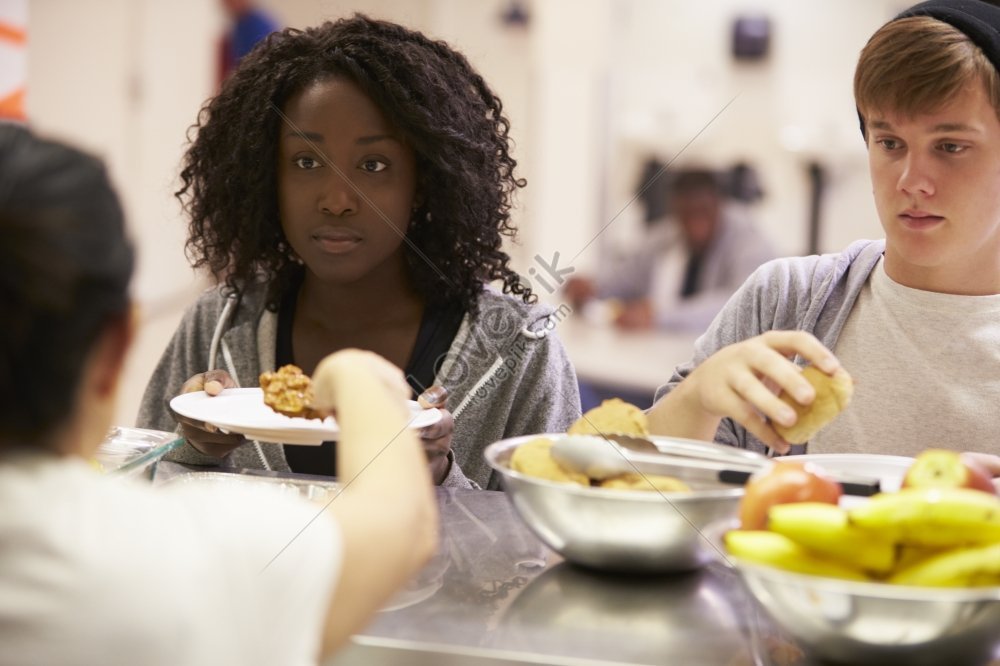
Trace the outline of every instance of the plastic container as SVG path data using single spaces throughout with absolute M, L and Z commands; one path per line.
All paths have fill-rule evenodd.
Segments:
M 99 446 L 95 456 L 95 463 L 106 473 L 139 478 L 152 479 L 156 464 L 166 453 L 182 444 L 184 440 L 177 433 L 147 429 L 113 426 Z

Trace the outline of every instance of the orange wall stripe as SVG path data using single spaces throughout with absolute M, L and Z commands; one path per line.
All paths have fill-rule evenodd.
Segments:
M 0 99 L 0 118 L 26 120 L 26 115 L 24 105 L 25 93 L 25 89 L 21 88 Z
M 18 27 L 12 24 L 6 22 L 0 21 L 0 41 L 4 41 L 19 45 L 24 45 L 27 41 L 27 33 L 26 29 Z

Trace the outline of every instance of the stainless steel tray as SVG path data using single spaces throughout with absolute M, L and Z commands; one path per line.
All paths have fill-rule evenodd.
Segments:
M 289 494 L 297 494 L 310 500 L 323 501 L 331 499 L 339 492 L 340 486 L 336 480 L 331 479 L 327 480 L 320 477 L 306 477 L 302 478 L 270 476 L 262 474 L 244 473 L 209 472 L 192 472 L 171 477 L 161 483 L 163 485 L 185 483 L 215 483 L 226 485 L 264 484 L 270 486 L 276 487 Z

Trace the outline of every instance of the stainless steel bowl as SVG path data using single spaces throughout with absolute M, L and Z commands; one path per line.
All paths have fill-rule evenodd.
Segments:
M 553 440 L 568 436 L 561 434 L 542 434 L 501 440 L 487 447 L 484 454 L 489 465 L 501 474 L 503 486 L 518 514 L 539 539 L 570 562 L 597 569 L 630 573 L 661 573 L 696 569 L 712 559 L 715 546 L 702 536 L 701 529 L 716 521 L 735 518 L 743 487 L 723 484 L 703 484 L 691 492 L 666 493 L 612 490 L 546 481 L 521 474 L 510 469 L 509 462 L 513 449 L 540 436 Z
M 1000 655 L 1000 587 L 978 588 L 925 588 L 838 580 L 798 574 L 735 559 L 736 566 L 753 595 L 781 627 L 797 640 L 804 649 L 825 660 L 848 664 L 983 664 Z

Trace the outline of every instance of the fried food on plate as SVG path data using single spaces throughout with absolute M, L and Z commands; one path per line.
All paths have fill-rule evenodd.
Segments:
M 310 377 L 302 372 L 299 367 L 290 364 L 284 366 L 273 372 L 265 372 L 260 375 L 259 380 L 262 389 L 265 404 L 275 411 L 290 417 L 317 418 L 322 418 L 311 406 L 313 398 Z
M 839 369 L 831 376 L 812 366 L 806 366 L 802 372 L 803 376 L 815 389 L 816 397 L 810 405 L 802 405 L 783 392 L 780 397 L 796 411 L 798 417 L 794 425 L 787 427 L 772 422 L 775 431 L 790 444 L 799 444 L 807 442 L 822 428 L 834 419 L 849 403 L 853 393 L 853 380 L 845 370 Z
M 568 434 L 603 434 L 618 433 L 645 436 L 649 435 L 647 418 L 645 413 L 637 407 L 616 398 L 603 401 L 599 406 L 587 411 L 569 428 Z
M 573 483 L 584 486 L 590 486 L 590 480 L 586 475 L 566 470 L 557 463 L 551 456 L 552 441 L 544 438 L 537 438 L 520 445 L 514 451 L 510 460 L 510 466 L 513 470 L 529 476 L 558 482 Z

